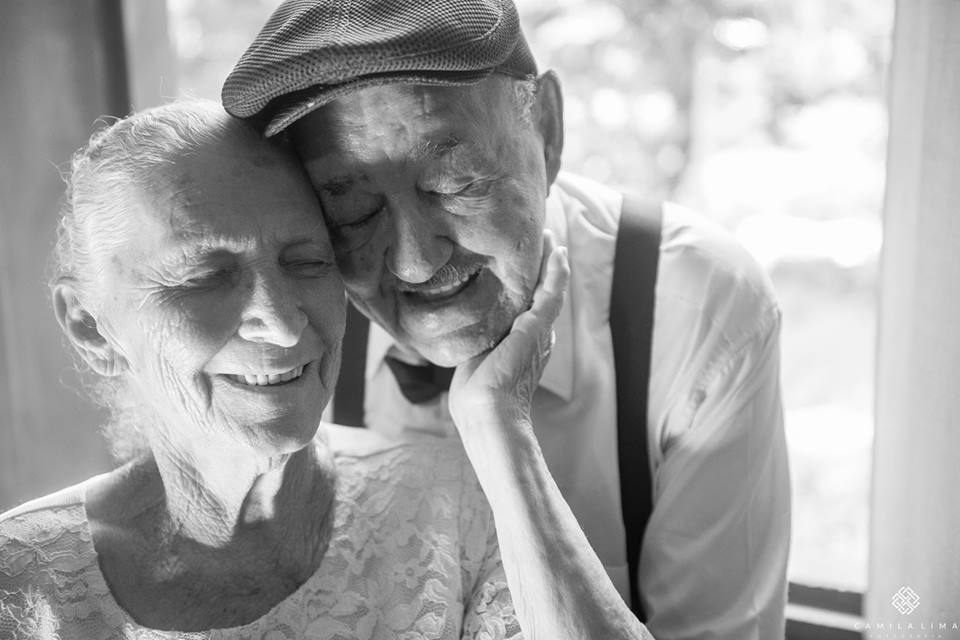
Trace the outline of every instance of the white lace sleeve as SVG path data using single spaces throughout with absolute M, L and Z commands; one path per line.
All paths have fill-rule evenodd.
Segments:
M 76 535 L 77 531 L 64 531 L 60 529 L 56 512 L 47 517 L 42 513 L 7 519 L 0 527 L 0 640 L 58 640 L 59 619 L 56 610 L 56 591 L 62 572 L 56 570 L 57 558 L 69 559 L 70 553 L 63 553 L 73 545 L 63 544 L 62 537 Z
M 98 568 L 81 507 L 74 505 L 58 505 L 23 512 L 0 520 L 0 640 L 55 640 L 77 637 L 72 631 L 64 635 L 64 624 L 83 629 L 85 638 L 109 638 L 107 621 L 99 615 L 97 603 L 108 595 L 106 587 L 98 578 Z
M 0 587 L 0 640 L 59 640 L 58 630 L 59 622 L 48 600 L 39 590 L 27 589 L 10 590 Z M 0 577 L 0 585 L 4 581 Z

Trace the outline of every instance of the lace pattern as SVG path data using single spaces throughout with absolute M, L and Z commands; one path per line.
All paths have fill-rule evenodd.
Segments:
M 395 638 L 399 640 L 467 638 L 481 640 L 517 639 L 521 637 L 504 576 L 489 508 L 458 442 L 445 441 L 384 447 L 380 438 L 340 433 L 333 441 L 349 439 L 348 452 L 337 452 L 338 484 L 333 538 L 319 570 L 302 586 L 263 617 L 245 626 L 194 633 L 159 631 L 140 626 L 116 603 L 99 569 L 79 490 L 75 502 L 21 511 L 0 519 L 0 639 L 60 640 L 121 638 L 142 640 L 263 638 L 273 640 L 305 638 L 340 640 Z

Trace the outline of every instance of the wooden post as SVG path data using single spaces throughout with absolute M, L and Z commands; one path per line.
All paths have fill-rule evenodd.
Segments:
M 128 73 L 129 101 L 133 109 L 138 110 L 165 103 L 177 96 L 176 55 L 168 31 L 169 23 L 166 2 L 162 0 L 123 0 L 123 28 L 126 38 L 126 54 Z
M 902 623 L 960 622 L 960 395 L 960 72 L 960 3 L 955 0 L 899 0 L 897 4 L 890 92 L 891 109 L 878 354 L 877 423 L 875 439 L 869 587 L 866 602 L 866 621 Z M 941 637 L 960 637 L 953 629 Z
M 103 417 L 80 392 L 80 383 L 53 315 L 46 284 L 46 266 L 53 241 L 63 183 L 59 172 L 68 166 L 70 154 L 90 136 L 98 116 L 123 116 L 130 110 L 130 84 L 122 0 L 32 0 L 5 3 L 0 28 L 0 511 L 26 499 L 47 493 L 109 468 L 110 463 L 97 428 Z M 161 25 L 153 24 L 153 46 L 166 39 L 165 2 L 149 1 L 153 15 L 163 14 Z M 127 20 L 126 28 L 144 28 L 148 20 Z

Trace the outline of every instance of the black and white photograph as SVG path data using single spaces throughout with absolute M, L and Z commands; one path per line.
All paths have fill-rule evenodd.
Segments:
M 946 0 L 0 0 L 0 640 L 960 640 L 960 300 L 960 2 Z

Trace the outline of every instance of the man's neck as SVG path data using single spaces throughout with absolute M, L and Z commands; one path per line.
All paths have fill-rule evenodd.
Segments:
M 428 365 L 431 364 L 428 360 L 421 355 L 413 348 L 396 341 L 394 341 L 392 346 L 388 349 L 387 354 L 407 364 L 418 366 Z

